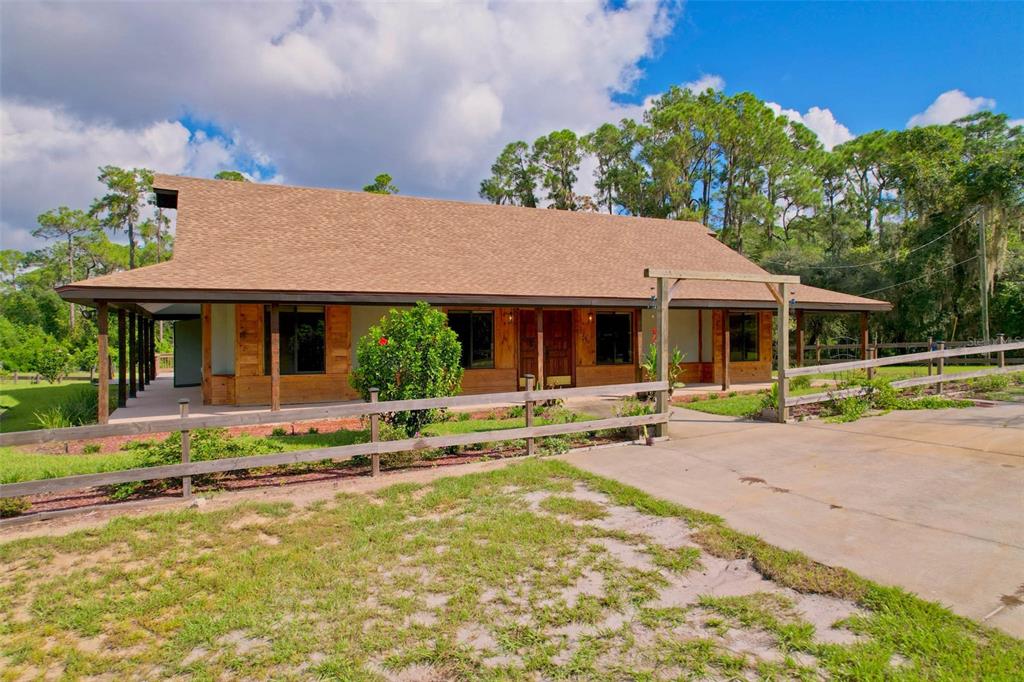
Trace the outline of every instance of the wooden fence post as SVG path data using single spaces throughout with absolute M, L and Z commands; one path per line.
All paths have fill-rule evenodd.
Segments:
M 929 358 L 928 363 L 928 376 L 931 376 L 933 372 L 933 360 Z M 933 337 L 929 336 L 928 339 L 928 345 L 927 349 L 930 353 L 933 349 Z
M 534 426 L 534 401 L 530 400 L 525 400 L 525 424 L 528 429 Z M 525 377 L 526 392 L 533 392 L 535 385 L 535 375 L 527 373 Z M 533 437 L 527 437 L 527 455 L 532 456 L 536 454 L 536 443 Z
M 379 426 L 379 415 L 375 413 L 370 415 L 370 420 L 371 442 L 375 443 L 380 441 Z M 371 454 L 371 474 L 374 478 L 380 475 L 380 454 L 376 452 Z M 370 403 L 378 403 L 379 389 L 376 387 L 370 387 Z
M 818 342 L 815 346 L 816 365 L 821 365 L 821 344 Z
M 872 360 L 877 359 L 877 355 L 878 351 L 877 346 L 873 348 L 869 348 L 868 353 L 868 359 Z M 867 367 L 867 377 L 869 381 L 874 379 L 875 373 L 874 367 Z
M 181 463 L 186 464 L 190 463 L 190 430 L 181 430 Z M 188 499 L 192 497 L 191 481 L 191 476 L 184 476 L 182 479 L 182 495 L 183 499 Z M 186 419 L 189 415 L 189 399 L 180 399 L 178 400 L 181 419 Z
M 939 357 L 937 364 L 937 374 L 941 377 L 944 373 L 944 368 L 945 358 Z M 940 381 L 936 383 L 936 394 L 942 394 L 943 388 L 943 382 Z M 945 351 L 945 342 L 938 342 L 938 351 Z
M 998 368 L 1005 368 L 1005 351 L 1000 350 L 997 354 L 998 364 Z M 1005 334 L 999 334 L 997 338 L 997 342 L 1000 346 L 1005 343 Z

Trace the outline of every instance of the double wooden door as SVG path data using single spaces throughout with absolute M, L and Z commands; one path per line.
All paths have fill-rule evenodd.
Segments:
M 574 380 L 573 363 L 573 327 L 571 310 L 546 310 L 542 311 L 544 356 L 543 375 L 548 384 L 553 377 L 559 378 L 560 385 L 572 385 Z M 519 375 L 532 374 L 537 375 L 538 321 L 535 310 L 521 309 L 519 313 L 519 354 L 520 360 Z

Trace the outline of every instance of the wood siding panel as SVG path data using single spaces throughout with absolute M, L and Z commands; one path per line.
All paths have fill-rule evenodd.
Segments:
M 462 382 L 462 394 L 476 394 L 512 391 L 516 390 L 516 370 L 514 367 L 505 369 L 479 369 L 465 370 Z
M 211 399 L 210 404 L 215 405 L 231 405 L 235 404 L 235 377 L 228 375 L 213 375 L 211 378 Z
M 343 374 L 347 375 L 351 370 L 351 307 L 340 305 L 327 305 L 325 309 L 326 336 L 325 340 L 326 350 L 326 372 L 330 375 Z
M 581 367 L 592 367 L 596 365 L 596 319 L 592 308 L 574 309 L 576 337 L 576 354 L 577 376 Z M 583 386 L 592 384 L 579 384 Z
M 332 402 L 357 399 L 359 395 L 349 386 L 347 374 L 315 374 L 311 375 L 281 375 L 281 404 L 294 404 Z M 268 405 L 270 393 L 270 376 L 235 377 L 235 404 L 240 405 Z
M 239 304 L 235 307 L 236 315 L 235 377 L 252 376 L 262 376 L 264 372 L 263 332 L 264 320 L 264 307 L 259 304 Z M 269 387 L 266 399 L 269 403 Z
M 516 370 L 516 354 L 517 338 L 515 318 L 513 308 L 499 308 L 494 311 L 495 334 L 494 345 L 495 369 Z
M 635 381 L 636 368 L 630 364 L 628 365 L 598 365 L 577 367 L 576 376 L 576 385 L 580 387 L 630 383 Z

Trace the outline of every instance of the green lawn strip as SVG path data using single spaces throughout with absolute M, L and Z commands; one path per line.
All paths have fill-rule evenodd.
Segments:
M 761 405 L 766 393 L 762 391 L 754 393 L 739 393 L 735 395 L 718 398 L 709 398 L 683 403 L 676 403 L 676 406 L 713 414 L 742 417 L 754 413 Z M 820 392 L 825 390 L 819 387 L 806 387 L 791 390 L 789 395 L 796 396 Z
M 53 384 L 44 382 L 33 384 L 25 381 L 13 382 L 0 382 L 0 432 L 9 432 L 31 430 L 42 428 L 36 421 L 36 414 L 58 405 L 64 400 L 72 398 L 76 392 L 86 387 L 95 390 L 88 380 L 67 380 Z
M 176 433 L 172 436 L 136 441 L 126 449 L 113 453 L 91 454 L 53 454 L 28 452 L 15 448 L 0 448 L 0 483 L 11 483 L 83 474 L 96 473 L 173 463 L 180 452 L 180 441 Z M 244 435 L 221 438 L 202 450 L 195 440 L 203 438 L 201 431 L 193 434 L 193 461 L 350 445 L 369 441 L 368 430 L 343 430 L 322 433 L 297 433 L 293 435 L 274 435 L 263 437 Z M 525 426 L 524 418 L 510 418 L 439 422 L 428 426 L 423 435 L 441 435 L 510 429 Z M 537 417 L 536 424 L 562 423 L 567 417 L 560 415 L 553 419 Z M 581 414 L 574 417 L 581 421 L 593 420 L 592 415 Z M 288 465 L 293 468 L 316 468 L 318 463 L 305 465 Z M 159 450 L 160 456 L 152 456 L 152 450 Z M 356 460 L 356 464 L 364 464 L 363 459 Z
M 13 616 L 0 623 L 0 668 L 45 667 L 54 662 L 69 680 L 104 673 L 131 677 L 286 678 L 313 676 L 377 680 L 381 674 L 424 665 L 446 677 L 466 679 L 593 678 L 656 679 L 666 670 L 679 670 L 681 677 L 741 678 L 752 662 L 722 647 L 712 626 L 702 638 L 681 638 L 671 633 L 688 618 L 686 609 L 643 607 L 665 581 L 661 572 L 643 572 L 612 560 L 595 543 L 610 532 L 553 515 L 531 513 L 516 496 L 538 490 L 564 498 L 578 481 L 646 514 L 679 517 L 697 529 L 703 552 L 747 557 L 780 585 L 854 599 L 868 614 L 852 618 L 849 626 L 865 638 L 854 645 L 814 644 L 810 629 L 777 597 L 710 598 L 699 605 L 731 626 L 768 631 L 785 651 L 806 651 L 832 679 L 1010 679 L 1024 667 L 1024 643 L 897 589 L 886 588 L 727 528 L 718 517 L 656 499 L 636 489 L 580 471 L 558 460 L 532 459 L 494 471 L 440 479 L 429 485 L 399 484 L 371 496 L 346 495 L 299 510 L 286 504 L 249 503 L 210 512 L 189 510 L 116 520 L 96 529 L 0 544 L 0 609 Z M 632 603 L 642 607 L 639 617 L 652 634 L 647 640 L 634 639 L 628 626 L 586 635 L 570 657 L 557 628 L 593 626 Z M 760 663 L 753 671 L 770 678 L 807 677 L 809 672 L 788 659 L 782 663 Z M 561 596 L 588 571 L 603 575 L 603 595 Z M 489 640 L 474 649 L 465 633 L 486 632 Z M 553 507 L 570 514 L 581 509 L 557 501 Z
M 927 364 L 917 364 L 915 365 L 889 365 L 875 368 L 875 376 L 891 380 L 898 380 L 929 375 Z M 840 381 L 863 380 L 867 378 L 866 370 L 852 370 L 854 371 L 826 372 L 810 375 L 811 380 L 830 380 L 835 379 Z M 956 365 L 947 363 L 943 370 L 943 374 L 953 374 L 978 371 L 995 367 L 995 365 Z M 937 362 L 932 371 L 933 375 L 937 373 Z

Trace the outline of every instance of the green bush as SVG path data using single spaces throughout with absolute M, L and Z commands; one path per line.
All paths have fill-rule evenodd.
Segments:
M 192 462 L 235 457 L 269 454 L 283 451 L 284 447 L 279 443 L 268 438 L 249 436 L 228 436 L 226 429 L 200 429 L 190 433 L 190 457 Z M 141 452 L 140 467 L 148 467 L 180 463 L 181 459 L 181 432 L 174 432 L 162 441 L 132 441 L 123 445 L 122 450 Z M 113 486 L 111 497 L 116 500 L 126 499 L 143 487 L 146 482 L 131 482 Z M 193 483 L 197 485 L 208 483 L 212 475 L 192 476 Z
M 653 403 L 640 400 L 633 396 L 629 396 L 622 399 L 616 407 L 615 412 L 616 416 L 620 417 L 641 416 L 655 413 Z
M 82 450 L 83 454 L 98 454 L 101 450 L 101 445 L 97 443 L 89 443 L 84 445 Z
M 288 432 L 285 428 L 281 427 L 276 427 L 272 429 L 271 435 L 275 437 L 279 437 L 286 436 Z
M 51 342 L 37 351 L 32 369 L 37 372 L 50 383 L 56 383 L 66 375 L 71 363 L 71 356 L 63 346 Z
M 1008 388 L 1010 383 L 1010 377 L 1007 375 L 989 375 L 991 376 L 980 377 L 969 382 L 969 384 L 972 390 L 979 393 L 986 393 L 1002 391 Z
M 17 516 L 23 513 L 29 509 L 31 505 L 26 498 L 16 497 L 12 498 L 4 498 L 0 499 L 0 518 L 8 518 Z
M 393 310 L 358 341 L 356 353 L 359 366 L 351 373 L 350 383 L 364 399 L 369 399 L 370 388 L 379 388 L 379 400 L 384 401 L 442 397 L 454 395 L 459 391 L 463 373 L 460 361 L 461 347 L 456 334 L 449 328 L 445 314 L 420 301 L 410 310 Z M 434 410 L 392 413 L 382 415 L 383 420 L 393 425 L 402 427 L 408 435 L 413 435 L 435 418 Z

